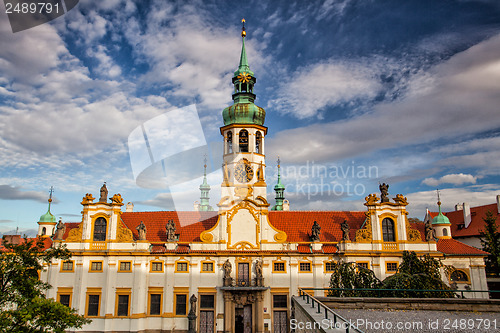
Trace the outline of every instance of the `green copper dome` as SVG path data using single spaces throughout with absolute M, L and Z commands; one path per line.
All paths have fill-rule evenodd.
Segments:
M 265 121 L 265 114 L 266 114 L 264 109 L 252 103 L 237 103 L 227 107 L 223 110 L 223 114 L 224 125 L 235 124 L 250 124 L 263 125 Z
M 253 92 L 253 88 L 256 81 L 254 74 L 250 69 L 246 55 L 245 44 L 246 31 L 243 25 L 242 32 L 242 47 L 239 65 L 237 70 L 234 73 L 232 80 L 234 87 L 234 91 L 232 96 L 234 104 L 224 109 L 223 114 L 224 125 L 239 124 L 250 124 L 263 125 L 265 120 L 265 109 L 255 105 L 254 101 L 256 97 Z
M 50 211 L 50 207 L 51 199 L 49 199 L 49 205 L 48 210 L 45 214 L 41 215 L 39 222 L 52 223 L 56 223 L 56 218 Z
M 442 214 L 441 209 L 441 204 L 442 203 L 438 202 L 439 207 L 439 211 L 438 215 L 433 218 L 432 223 L 433 224 L 451 224 L 449 218 Z

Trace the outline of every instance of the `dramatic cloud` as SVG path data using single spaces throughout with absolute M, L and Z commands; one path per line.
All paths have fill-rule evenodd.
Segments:
M 0 199 L 5 200 L 30 200 L 45 203 L 47 202 L 47 197 L 48 197 L 47 193 L 42 192 L 28 191 L 22 191 L 19 187 L 15 187 L 8 185 L 0 185 Z M 58 200 L 54 200 L 55 203 Z
M 381 88 L 375 76 L 376 72 L 372 68 L 364 66 L 358 63 L 344 63 L 332 62 L 326 63 L 322 63 L 301 69 L 296 73 L 283 73 L 286 75 L 275 95 L 280 97 L 278 99 L 270 101 L 268 108 L 275 109 L 284 114 L 289 113 L 300 119 L 321 115 L 321 111 L 326 107 L 344 103 L 352 102 L 358 98 L 373 98 Z
M 459 173 L 461 174 L 451 174 L 440 177 L 442 178 L 437 179 L 430 177 L 432 178 L 427 178 L 422 181 L 422 183 L 427 185 L 430 186 L 436 186 L 442 184 L 449 184 L 460 185 L 468 183 L 475 184 L 477 179 L 477 177 L 467 174 Z
M 500 117 L 498 117 L 498 105 L 500 105 L 500 60 L 496 56 L 500 51 L 500 35 L 475 46 L 453 57 L 445 63 L 433 69 L 434 87 L 423 93 L 414 93 L 408 97 L 392 103 L 381 103 L 374 108 L 373 112 L 345 120 L 323 124 L 316 124 L 296 129 L 282 131 L 268 142 L 268 150 L 283 156 L 283 160 L 294 162 L 310 160 L 322 161 L 340 159 L 378 150 L 428 142 L 441 138 L 447 138 L 491 130 L 500 127 Z

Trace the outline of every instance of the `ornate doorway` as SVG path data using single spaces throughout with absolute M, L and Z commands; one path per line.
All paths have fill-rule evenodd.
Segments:
M 239 307 L 235 308 L 235 333 L 252 333 L 252 306 L 253 305 L 249 304 L 242 307 Z

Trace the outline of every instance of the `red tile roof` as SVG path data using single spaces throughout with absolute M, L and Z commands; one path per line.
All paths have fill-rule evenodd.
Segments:
M 176 233 L 179 234 L 179 242 L 201 242 L 199 237 L 202 231 L 208 230 L 216 224 L 218 217 L 217 212 L 177 211 L 158 211 L 154 212 L 125 212 L 121 214 L 122 221 L 132 232 L 135 239 L 138 239 L 138 233 L 136 229 L 142 220 L 147 228 L 147 240 L 153 243 L 167 242 L 167 238 L 165 226 L 169 220 L 173 220 L 176 225 Z
M 489 254 L 486 252 L 460 242 L 454 239 L 439 239 L 437 244 L 437 248 L 439 252 L 450 255 L 475 255 L 486 256 Z
M 463 210 L 454 211 L 443 213 L 449 218 L 451 225 L 451 229 L 452 237 L 456 238 L 465 237 L 475 237 L 479 236 L 479 231 L 484 230 L 484 221 L 483 219 L 486 215 L 486 211 L 491 211 L 496 218 L 497 216 L 496 224 L 500 229 L 500 213 L 498 215 L 497 204 L 489 204 L 470 208 L 471 214 L 471 222 L 467 228 L 463 227 L 459 230 L 459 226 L 464 224 Z M 435 217 L 439 213 L 435 212 L 430 212 L 431 218 Z
M 339 242 L 342 238 L 341 223 L 346 220 L 350 227 L 350 239 L 353 240 L 356 232 L 362 225 L 366 218 L 365 212 L 357 211 L 271 211 L 269 214 L 269 220 L 274 227 L 287 233 L 287 242 L 310 242 L 309 237 L 313 223 L 317 221 L 321 228 L 320 237 L 320 242 Z

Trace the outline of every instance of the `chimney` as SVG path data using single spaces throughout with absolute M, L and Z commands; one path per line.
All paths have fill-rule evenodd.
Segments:
M 498 195 L 496 196 L 497 204 L 497 211 L 499 215 L 500 213 L 500 195 Z
M 126 206 L 126 212 L 133 212 L 134 204 L 132 202 L 128 202 Z
M 463 205 L 459 203 L 458 202 L 455 206 L 455 211 L 458 211 L 463 209 Z
M 470 207 L 469 203 L 463 203 L 463 208 L 464 224 L 466 229 L 469 226 L 471 222 L 471 214 Z

